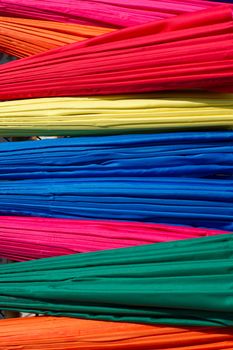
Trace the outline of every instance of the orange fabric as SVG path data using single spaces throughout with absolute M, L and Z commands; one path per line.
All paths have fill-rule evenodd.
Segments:
M 63 23 L 47 21 L 27 19 L 0 17 L 0 51 L 21 58 L 36 54 L 61 46 L 75 42 L 80 41 L 113 31 L 113 29 L 74 24 Z
M 159 350 L 159 349 L 200 350 L 216 350 L 233 349 L 233 330 L 229 328 L 176 328 L 161 326 L 153 326 L 134 324 L 83 320 L 77 319 L 49 317 L 34 317 L 30 318 L 2 320 L 0 323 L 0 350 L 11 350 L 15 349 L 26 350 L 37 350 L 41 349 L 52 350 L 70 350 L 81 349 L 85 350 L 106 349 Z

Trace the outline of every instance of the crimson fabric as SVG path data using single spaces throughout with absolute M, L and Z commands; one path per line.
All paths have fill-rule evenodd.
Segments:
M 202 11 L 192 14 L 178 16 L 168 20 L 154 22 L 150 24 L 122 30 L 84 41 L 86 42 L 72 44 L 33 57 L 10 63 L 0 68 L 1 89 L 0 100 L 53 96 L 64 96 L 97 95 L 170 90 L 199 89 L 220 90 L 229 92 L 233 90 L 232 10 L 230 6 L 224 5 L 212 10 Z
M 71 220 L 50 218 L 1 216 L 0 219 L 0 257 L 18 261 L 24 261 L 33 259 L 78 253 L 85 253 L 94 251 L 135 246 L 139 245 L 186 239 L 202 237 L 227 233 L 224 231 L 195 228 L 180 226 L 175 226 L 133 222 L 102 221 L 98 220 Z
M 203 0 L 185 0 L 185 2 L 181 0 L 123 0 L 68 0 L 40 0 L 1 0 L 0 5 L 0 11 L 2 15 L 34 18 L 65 22 L 81 23 L 90 25 L 105 25 L 117 28 L 127 27 L 152 21 L 167 18 L 187 12 L 192 12 L 212 7 L 216 5 L 214 2 Z

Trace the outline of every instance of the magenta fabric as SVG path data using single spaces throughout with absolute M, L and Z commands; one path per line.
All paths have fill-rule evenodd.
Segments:
M 207 9 L 218 5 L 218 3 L 204 0 L 133 0 L 44 0 L 1 0 L 0 5 L 0 12 L 2 16 L 14 16 L 31 18 L 67 22 L 78 23 L 90 25 L 102 25 L 117 28 L 122 28 L 147 23 L 151 21 L 164 19 L 181 14 Z
M 18 261 L 23 261 L 48 257 L 78 253 L 83 253 L 101 250 L 111 249 L 178 240 L 196 238 L 227 233 L 228 232 L 211 229 L 196 228 L 147 223 L 132 222 L 89 220 L 77 220 L 31 217 L 16 217 L 0 216 L 0 257 Z
M 231 8 L 226 4 L 217 8 L 192 14 L 178 16 L 168 20 L 153 22 L 149 24 L 121 30 L 79 43 L 69 45 L 32 57 L 9 63 L 0 68 L 0 77 L 1 81 L 0 100 L 7 100 L 38 97 L 99 95 L 137 93 L 159 91 L 182 90 L 215 90 L 222 89 L 226 92 L 231 92 L 233 85 L 233 51 L 232 44 L 233 24 Z

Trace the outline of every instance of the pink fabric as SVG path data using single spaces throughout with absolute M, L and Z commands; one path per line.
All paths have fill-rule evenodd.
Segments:
M 0 9 L 1 15 L 24 17 L 57 21 L 64 22 L 80 23 L 90 25 L 101 25 L 110 26 L 116 28 L 121 28 L 128 27 L 153 21 L 167 18 L 188 12 L 194 12 L 216 6 L 219 3 L 202 0 L 127 0 L 53 0 L 0 0 Z
M 227 233 L 223 231 L 195 228 L 157 224 L 130 222 L 104 221 L 72 220 L 63 219 L 26 217 L 14 217 L 0 216 L 0 257 L 18 261 L 22 261 L 47 257 L 77 253 L 83 253 L 101 250 L 110 249 L 177 240 L 188 239 Z

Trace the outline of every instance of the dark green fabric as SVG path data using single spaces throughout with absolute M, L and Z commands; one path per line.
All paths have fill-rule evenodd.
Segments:
M 85 254 L 45 259 L 23 263 L 18 263 L 0 267 L 0 309 L 7 309 L 40 313 L 52 315 L 66 315 L 76 317 L 117 321 L 142 322 L 155 324 L 160 323 L 176 325 L 211 325 L 220 326 L 233 325 L 233 234 L 222 235 L 198 239 L 165 243 Z

